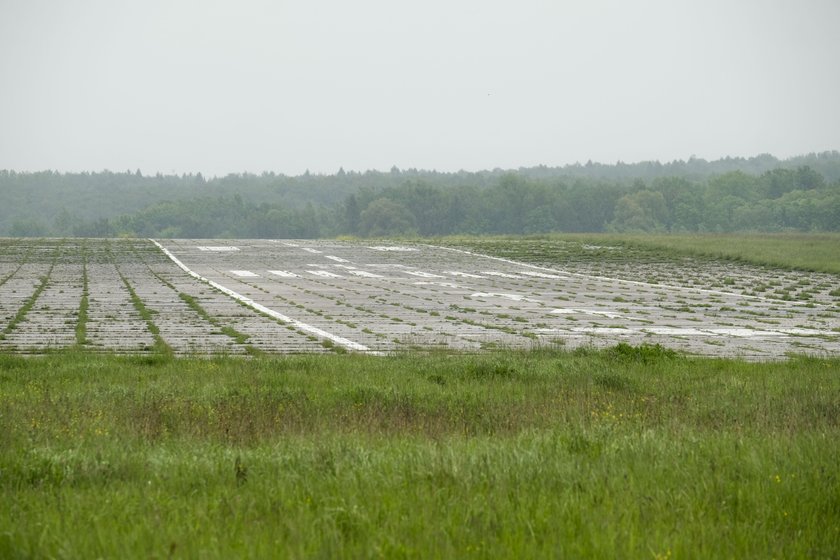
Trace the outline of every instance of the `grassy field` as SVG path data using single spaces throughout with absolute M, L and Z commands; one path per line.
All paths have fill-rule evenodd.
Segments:
M 733 261 L 771 267 L 840 274 L 840 234 L 809 234 L 788 233 L 784 234 L 591 234 L 558 234 L 534 236 L 496 237 L 449 237 L 442 240 L 445 244 L 461 244 L 495 253 L 500 249 L 509 255 L 518 242 L 532 246 L 534 241 L 563 241 L 577 244 L 619 246 L 636 250 L 619 257 L 633 259 L 666 255 L 685 255 Z M 599 258 L 616 258 L 620 256 L 600 253 L 593 255 Z M 592 252 L 580 251 L 582 257 L 593 257 Z M 510 246 L 511 241 L 517 242 Z
M 628 236 L 626 243 L 668 248 L 676 251 L 761 265 L 840 274 L 840 234 L 755 234 L 751 235 L 715 235 L 699 236 L 683 235 L 657 236 L 651 240 L 642 236 Z
M 606 351 L 485 353 L 480 355 L 404 354 L 386 357 L 347 355 L 196 359 L 155 356 L 139 358 L 67 353 L 36 358 L 0 357 L 0 557 L 5 558 L 462 557 L 745 558 L 838 558 L 840 543 L 840 361 L 796 358 L 784 363 L 752 364 L 735 361 L 688 359 L 657 347 L 617 347 Z

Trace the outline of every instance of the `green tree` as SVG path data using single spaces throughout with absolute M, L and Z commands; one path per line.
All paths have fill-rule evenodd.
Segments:
M 361 217 L 361 213 L 358 200 L 355 194 L 352 194 L 344 200 L 343 215 L 343 229 L 345 233 L 354 234 L 360 233 L 359 232 Z
M 526 215 L 524 229 L 523 233 L 528 234 L 548 233 L 555 229 L 555 223 L 551 208 L 547 204 L 530 209 Z
M 10 228 L 10 235 L 13 237 L 42 237 L 47 235 L 48 231 L 47 227 L 36 218 L 19 218 L 14 221 Z
M 668 213 L 665 199 L 662 193 L 645 189 L 624 196 L 617 201 L 613 220 L 609 225 L 610 230 L 620 232 L 646 232 L 661 231 L 665 229 L 665 225 L 668 219 Z
M 363 235 L 370 237 L 379 237 L 399 235 L 408 235 L 416 233 L 416 223 L 414 215 L 403 205 L 385 197 L 372 201 L 360 215 L 360 230 Z

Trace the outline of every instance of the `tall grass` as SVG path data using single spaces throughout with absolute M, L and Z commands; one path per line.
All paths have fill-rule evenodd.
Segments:
M 189 359 L 161 355 L 132 358 L 70 353 L 35 358 L 0 357 L 0 545 L 0 557 L 476 557 L 837 557 L 840 544 L 840 361 L 796 358 L 784 363 L 761 364 L 685 358 L 659 348 L 622 346 L 607 351 L 490 353 L 481 355 L 407 354 L 382 358 L 359 355 Z

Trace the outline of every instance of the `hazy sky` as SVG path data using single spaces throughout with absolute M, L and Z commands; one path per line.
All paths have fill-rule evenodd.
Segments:
M 840 148 L 840 0 L 544 0 L 228 0 L 0 0 L 0 170 L 135 170 L 220 175 L 232 172 L 334 173 L 341 165 L 348 170 L 407 168 L 469 170 L 598 161 L 607 163 L 771 154 L 781 157 Z

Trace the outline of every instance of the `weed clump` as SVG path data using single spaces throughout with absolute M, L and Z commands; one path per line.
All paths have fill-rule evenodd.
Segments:
M 679 354 L 674 350 L 665 347 L 659 344 L 643 344 L 635 346 L 622 342 L 612 347 L 607 351 L 609 356 L 614 359 L 624 361 L 633 361 L 647 363 L 663 359 L 673 359 L 677 358 Z
M 511 379 L 517 377 L 518 373 L 517 369 L 512 365 L 507 363 L 492 361 L 480 361 L 471 365 L 466 369 L 467 377 L 478 380 Z

